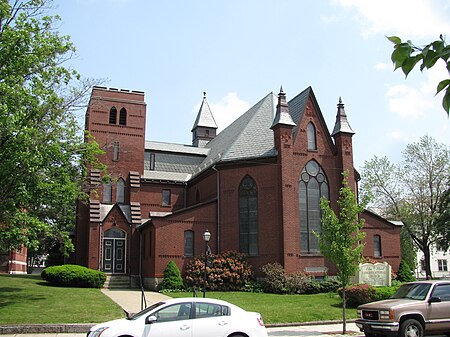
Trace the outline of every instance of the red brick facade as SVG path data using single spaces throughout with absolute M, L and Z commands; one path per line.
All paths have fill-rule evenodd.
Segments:
M 318 253 L 305 253 L 301 245 L 301 227 L 299 200 L 300 174 L 310 160 L 316 162 L 326 176 L 330 201 L 335 209 L 343 171 L 348 169 L 350 186 L 357 192 L 357 178 L 353 164 L 352 133 L 339 123 L 347 122 L 342 103 L 338 112 L 337 129 L 330 135 L 312 89 L 308 88 L 288 104 L 284 101 L 284 93 L 279 94 L 276 122 L 256 131 L 272 137 L 273 149 L 257 156 L 249 156 L 243 159 L 227 160 L 224 151 L 210 154 L 225 143 L 230 144 L 226 130 L 202 150 L 186 146 L 181 150 L 186 161 L 192 157 L 206 159 L 184 179 L 171 178 L 185 171 L 174 169 L 167 174 L 152 167 L 152 160 L 173 158 L 173 144 L 164 144 L 159 148 L 153 148 L 144 141 L 145 131 L 146 107 L 143 93 L 94 87 L 86 117 L 86 128 L 105 151 L 100 160 L 107 165 L 112 184 L 111 201 L 104 202 L 104 193 L 98 172 L 90 172 L 91 182 L 90 203 L 78 205 L 76 244 L 76 262 L 95 269 L 105 270 L 110 251 L 105 248 L 105 233 L 114 227 L 121 237 L 110 237 L 114 245 L 125 243 L 125 251 L 117 247 L 116 256 L 124 254 L 124 269 L 117 273 L 135 276 L 142 275 L 146 285 L 151 288 L 157 285 L 168 262 L 174 260 L 182 271 L 192 257 L 185 254 L 185 232 L 193 233 L 193 255 L 201 255 L 206 247 L 201 236 L 207 228 L 211 233 L 210 247 L 213 253 L 240 250 L 239 188 L 245 177 L 249 176 L 256 185 L 257 201 L 257 239 L 258 253 L 247 258 L 253 269 L 260 276 L 262 265 L 279 261 L 287 272 L 301 271 L 320 276 L 334 273 L 334 268 Z M 390 263 L 396 272 L 400 261 L 400 228 L 370 212 L 366 212 L 361 216 L 365 219 L 366 243 L 364 255 L 374 257 L 374 234 L 379 236 L 382 254 L 378 259 Z M 228 128 L 249 131 L 252 120 L 244 117 Z M 124 199 L 118 202 L 116 193 L 119 179 L 125 182 Z M 314 124 L 315 146 L 308 145 L 308 124 Z M 257 103 L 253 109 L 261 109 L 258 104 L 270 104 L 271 95 Z M 126 111 L 126 120 L 120 124 L 119 114 L 123 107 Z M 112 106 L 117 109 L 117 121 L 111 120 Z M 301 98 L 303 102 L 300 109 L 294 104 Z M 288 122 L 290 109 L 295 121 Z M 170 163 L 176 169 L 179 163 Z M 236 139 L 244 132 L 235 135 Z M 163 201 L 165 193 L 168 200 Z

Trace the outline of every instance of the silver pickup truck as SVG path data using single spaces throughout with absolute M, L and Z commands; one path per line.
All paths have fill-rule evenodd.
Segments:
M 422 337 L 426 334 L 445 334 L 450 337 L 450 281 L 438 280 L 431 280 L 427 281 L 420 281 L 403 284 L 392 297 L 391 299 L 364 304 L 358 307 L 358 318 L 355 322 L 359 329 L 364 332 L 366 337 L 373 337 L 387 335 L 391 335 L 401 337 Z

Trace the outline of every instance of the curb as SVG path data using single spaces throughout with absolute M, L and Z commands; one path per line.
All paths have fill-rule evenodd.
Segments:
M 17 334 L 46 333 L 87 333 L 90 329 L 96 323 L 90 323 L 88 324 L 41 324 L 19 325 L 6 325 L 0 326 L 0 334 Z
M 50 333 L 88 333 L 91 327 L 98 323 L 87 323 L 85 324 L 40 324 L 18 325 L 6 325 L 0 326 L 0 335 L 5 334 L 22 334 L 43 333 L 41 334 Z M 342 323 L 342 321 L 330 320 L 328 321 L 302 322 L 303 323 L 281 323 L 265 324 L 266 328 L 288 327 L 303 326 L 325 325 L 332 324 L 337 324 Z M 355 322 L 353 320 L 348 320 L 347 323 Z

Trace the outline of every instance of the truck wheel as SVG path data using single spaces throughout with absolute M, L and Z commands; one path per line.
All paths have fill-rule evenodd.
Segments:
M 378 335 L 374 333 L 369 333 L 365 332 L 364 335 L 365 333 L 365 337 L 378 337 Z
M 423 328 L 421 324 L 416 320 L 414 319 L 408 319 L 401 324 L 399 332 L 398 337 L 423 337 Z

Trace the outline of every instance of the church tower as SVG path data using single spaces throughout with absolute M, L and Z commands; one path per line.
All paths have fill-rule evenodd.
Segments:
M 208 103 L 206 99 L 206 92 L 204 92 L 203 100 L 200 107 L 196 120 L 191 130 L 192 134 L 192 145 L 196 147 L 203 147 L 211 140 L 216 136 L 217 125 L 214 118 Z

